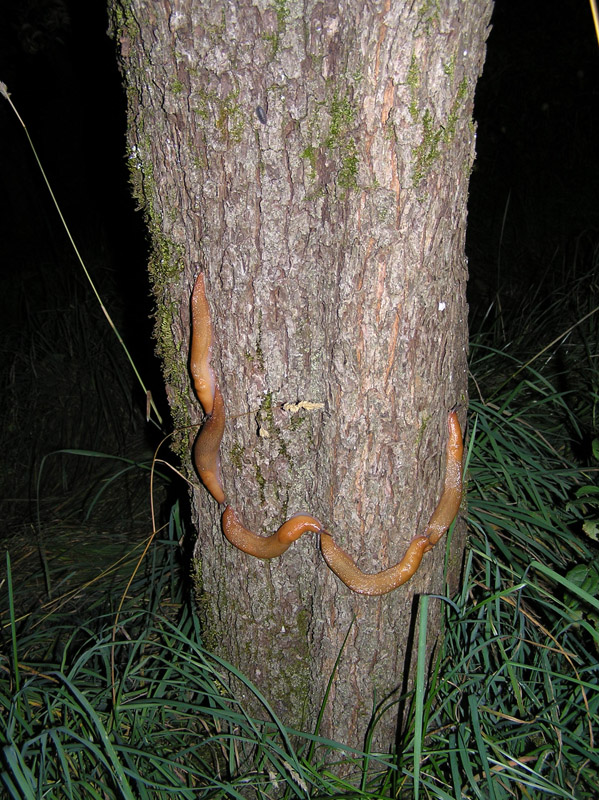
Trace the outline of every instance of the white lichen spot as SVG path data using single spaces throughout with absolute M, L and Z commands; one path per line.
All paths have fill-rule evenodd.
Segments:
M 339 21 L 338 17 L 334 16 L 335 17 L 328 17 L 325 21 L 325 32 L 328 37 L 331 38 L 335 35 L 338 29 L 339 25 Z
M 283 410 L 289 412 L 293 413 L 297 413 L 301 410 L 309 411 L 323 409 L 325 404 L 321 402 L 301 401 L 296 404 L 292 403 L 286 403 L 282 405 Z
M 186 15 L 178 11 L 173 11 L 170 16 L 169 23 L 170 21 L 170 27 L 172 31 L 175 31 L 186 26 Z
M 131 147 L 129 155 L 129 161 L 133 163 L 133 167 L 138 170 L 142 170 L 142 163 L 140 151 L 136 144 Z

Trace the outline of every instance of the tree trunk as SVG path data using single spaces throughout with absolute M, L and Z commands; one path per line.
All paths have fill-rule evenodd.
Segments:
M 278 559 L 261 561 L 232 547 L 221 535 L 221 509 L 199 483 L 190 463 L 190 448 L 203 416 L 189 378 L 190 297 L 196 273 L 203 271 L 214 333 L 212 361 L 225 401 L 227 422 L 220 454 L 226 495 L 247 528 L 269 535 L 295 512 L 305 511 L 317 517 L 365 572 L 376 572 L 400 560 L 411 538 L 424 529 L 442 491 L 448 411 L 457 404 L 464 423 L 467 403 L 467 317 L 464 242 L 468 180 L 474 155 L 473 95 L 483 62 L 492 0 L 376 3 L 348 0 L 344 4 L 197 0 L 111 0 L 129 106 L 128 148 L 135 193 L 146 211 L 153 248 L 150 270 L 157 306 L 156 334 L 176 431 L 175 446 L 195 483 L 193 506 L 198 533 L 194 555 L 206 644 L 229 659 L 259 686 L 286 724 L 312 730 L 345 636 L 349 633 L 327 703 L 321 732 L 339 741 L 361 747 L 374 702 L 405 686 L 410 660 L 406 647 L 419 593 L 444 591 L 445 541 L 426 556 L 412 581 L 381 598 L 354 594 L 325 566 L 315 534 L 307 534 Z M 455 587 L 465 541 L 459 525 L 447 564 L 447 581 Z M 374 743 L 387 748 L 394 742 L 397 708 L 380 721 Z

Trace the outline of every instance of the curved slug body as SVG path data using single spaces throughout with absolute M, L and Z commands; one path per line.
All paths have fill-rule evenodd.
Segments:
M 429 543 L 428 538 L 423 535 L 415 537 L 411 542 L 402 560 L 397 564 L 376 574 L 368 574 L 361 571 L 350 556 L 336 545 L 328 532 L 323 532 L 320 537 L 321 551 L 324 558 L 330 569 L 353 591 L 362 594 L 373 596 L 385 594 L 394 590 L 409 580 L 417 570 L 426 551 Z
M 308 515 L 296 515 L 287 520 L 273 535 L 266 537 L 260 536 L 245 528 L 239 520 L 235 511 L 231 506 L 227 505 L 222 517 L 223 532 L 228 541 L 240 550 L 258 558 L 267 559 L 278 557 L 288 549 L 290 545 L 305 533 L 310 531 L 319 533 L 322 529 L 322 524 L 315 518 Z
M 456 412 L 451 412 L 448 419 L 449 435 L 446 450 L 446 471 L 442 496 L 431 517 L 424 533 L 413 538 L 402 560 L 394 566 L 375 574 L 363 573 L 347 553 L 337 546 L 328 532 L 322 531 L 320 539 L 322 554 L 330 569 L 351 589 L 357 593 L 371 595 L 381 595 L 396 589 L 412 577 L 420 565 L 423 554 L 430 551 L 449 527 L 458 513 L 462 496 L 462 467 L 463 447 L 462 434 Z
M 457 515 L 461 504 L 463 473 L 462 467 L 463 451 L 463 442 L 461 429 L 457 415 L 454 411 L 449 414 L 448 422 L 449 434 L 446 452 L 446 469 L 444 483 L 444 488 L 441 498 L 430 519 L 424 533 L 429 538 L 430 550 L 447 530 Z
M 214 373 L 210 365 L 213 337 L 209 306 L 205 291 L 204 274 L 200 272 L 196 279 L 191 299 L 192 335 L 190 353 L 190 370 L 193 380 L 196 394 L 206 414 L 212 414 L 215 392 L 215 378 Z
M 196 394 L 207 416 L 193 446 L 193 459 L 200 478 L 206 488 L 220 504 L 225 503 L 225 495 L 222 483 L 219 450 L 225 426 L 225 413 L 223 397 L 210 364 L 212 350 L 213 336 L 209 305 L 206 297 L 204 275 L 200 272 L 196 279 L 191 299 L 192 332 L 190 354 L 190 369 Z
M 215 392 L 212 412 L 206 419 L 196 439 L 193 450 L 194 462 L 199 475 L 205 487 L 220 504 L 225 503 L 225 495 L 222 483 L 219 450 L 225 427 L 225 413 L 223 397 L 218 384 L 215 384 Z

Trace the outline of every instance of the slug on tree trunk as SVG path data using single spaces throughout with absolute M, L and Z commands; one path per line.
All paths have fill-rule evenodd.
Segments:
M 425 531 L 430 543 L 429 550 L 438 542 L 458 513 L 462 498 L 462 483 L 463 437 L 457 414 L 453 411 L 449 414 L 448 423 L 449 434 L 446 450 L 446 467 L 444 483 L 444 490 L 440 500 L 431 517 Z
M 310 531 L 318 533 L 322 530 L 322 524 L 315 518 L 308 515 L 298 514 L 290 518 L 273 534 L 267 537 L 260 536 L 245 528 L 240 522 L 235 511 L 231 506 L 227 505 L 222 517 L 223 532 L 228 541 L 242 551 L 258 558 L 267 559 L 278 557 L 288 549 L 290 545 L 305 533 Z
M 350 556 L 335 544 L 329 532 L 322 531 L 321 536 L 321 552 L 330 569 L 354 592 L 373 596 L 387 593 L 399 587 L 411 578 L 417 570 L 421 562 L 423 554 L 430 548 L 428 538 L 424 535 L 415 537 L 411 542 L 402 560 L 397 564 L 376 574 L 368 574 L 361 571 Z
M 397 588 L 411 578 L 418 568 L 424 553 L 430 551 L 454 520 L 459 510 L 462 494 L 462 467 L 463 445 L 461 429 L 456 413 L 452 411 L 448 418 L 449 434 L 446 452 L 446 469 L 443 494 L 430 519 L 424 534 L 413 538 L 402 560 L 394 566 L 375 574 L 368 574 L 361 571 L 350 556 L 335 544 L 330 534 L 324 530 L 321 534 L 321 550 L 324 558 L 330 568 L 349 588 L 358 593 L 370 595 L 382 595 Z
M 210 364 L 213 336 L 209 305 L 206 297 L 204 275 L 200 272 L 196 279 L 191 300 L 192 332 L 190 354 L 190 370 L 197 396 L 207 416 L 194 444 L 193 451 L 194 462 L 200 478 L 207 489 L 220 504 L 225 503 L 225 495 L 222 483 L 219 451 L 225 425 L 225 413 L 223 397 Z
M 215 393 L 212 412 L 206 419 L 196 439 L 193 450 L 194 462 L 199 475 L 205 487 L 220 504 L 225 503 L 225 495 L 222 482 L 219 451 L 225 425 L 225 414 L 223 397 L 218 384 L 215 384 Z
M 213 337 L 209 306 L 205 291 L 204 273 L 199 273 L 196 279 L 191 299 L 192 335 L 190 357 L 190 370 L 193 380 L 196 394 L 204 410 L 205 414 L 210 415 L 212 412 L 215 392 L 215 375 L 210 365 Z
M 324 530 L 320 521 L 310 515 L 298 514 L 286 521 L 273 535 L 266 537 L 256 535 L 241 524 L 234 509 L 227 504 L 222 516 L 223 533 L 230 543 L 242 551 L 258 558 L 268 559 L 277 557 L 286 551 L 292 543 L 307 532 L 319 532 L 322 555 L 329 567 L 349 588 L 358 593 L 375 596 L 390 592 L 409 580 L 419 567 L 423 554 L 431 550 L 447 530 L 457 515 L 462 497 L 462 467 L 463 447 L 462 434 L 456 412 L 452 410 L 448 419 L 449 433 L 446 451 L 446 465 L 443 494 L 429 521 L 424 533 L 413 538 L 402 560 L 397 564 L 376 574 L 368 574 L 361 571 L 350 556 L 337 545 L 328 531 Z M 221 476 L 219 451 L 225 425 L 225 411 L 223 397 L 210 364 L 213 337 L 209 305 L 206 297 L 204 277 L 201 272 L 196 279 L 191 300 L 192 332 L 190 367 L 196 393 L 207 416 L 194 444 L 193 453 L 195 465 L 202 482 L 219 504 L 224 504 L 226 499 Z

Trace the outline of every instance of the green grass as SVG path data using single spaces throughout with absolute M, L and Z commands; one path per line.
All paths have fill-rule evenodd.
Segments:
M 599 608 L 595 542 L 583 529 L 596 510 L 579 492 L 595 485 L 595 464 L 576 465 L 572 432 L 583 431 L 562 394 L 530 366 L 490 404 L 473 401 L 470 416 L 468 511 L 471 534 L 460 594 L 452 599 L 421 598 L 418 676 L 409 721 L 399 752 L 392 756 L 352 752 L 313 733 L 287 730 L 258 691 L 235 668 L 205 650 L 181 577 L 179 542 L 184 532 L 176 506 L 166 532 L 154 547 L 152 567 L 133 584 L 115 628 L 116 594 L 111 595 L 112 612 L 93 613 L 76 627 L 58 615 L 39 625 L 16 620 L 14 596 L 6 594 L 2 618 L 6 645 L 0 672 L 4 785 L 11 796 L 61 798 L 271 797 L 274 791 L 284 797 L 593 798 L 599 778 L 599 751 L 594 739 L 599 731 Z M 431 676 L 424 661 L 427 612 L 431 602 L 443 602 L 446 626 Z M 249 717 L 237 696 L 242 684 L 262 701 L 267 723 Z M 508 375 L 514 360 L 493 352 L 494 374 L 503 361 Z M 334 762 L 344 761 L 343 778 L 335 772 Z M 473 363 L 486 350 L 474 347 Z
M 182 533 L 177 513 L 172 515 L 168 538 L 157 544 L 155 555 L 162 558 L 148 578 L 135 585 L 115 627 L 114 613 L 96 615 L 76 626 L 31 626 L 26 634 L 20 636 L 10 589 L 6 630 L 12 634 L 1 672 L 3 767 L 2 782 L 12 797 L 175 797 L 220 796 L 245 797 L 249 788 L 258 796 L 266 796 L 277 784 L 288 796 L 309 797 L 315 786 L 339 790 L 340 783 L 316 755 L 309 761 L 300 754 L 316 744 L 315 754 L 331 743 L 284 728 L 258 690 L 231 666 L 203 649 L 196 616 L 185 600 L 183 584 L 169 555 Z M 261 700 L 269 723 L 258 722 L 247 715 L 230 684 L 234 678 Z M 336 749 L 351 759 L 355 755 L 339 744 Z M 370 764 L 381 770 L 381 759 L 373 757 Z M 145 587 L 147 607 L 141 602 Z

